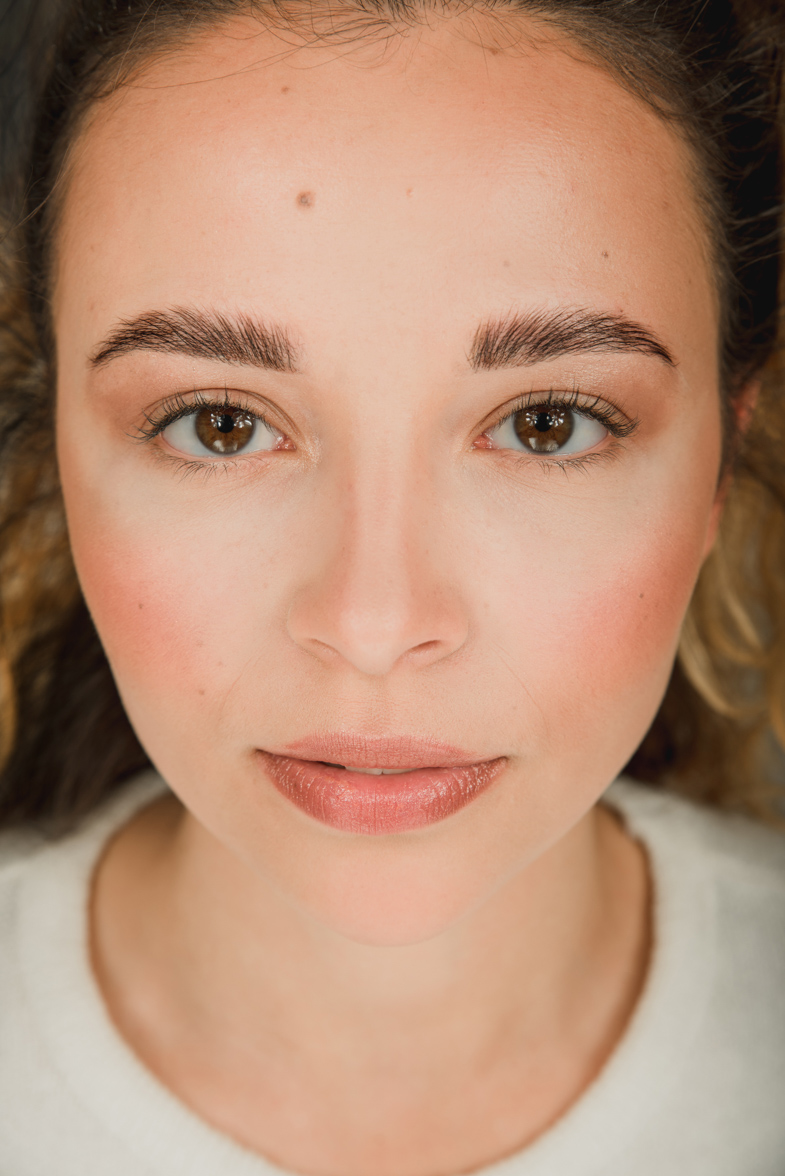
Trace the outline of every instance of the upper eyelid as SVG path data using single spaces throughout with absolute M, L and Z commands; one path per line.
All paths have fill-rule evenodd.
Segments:
M 576 411 L 589 410 L 598 405 L 607 406 L 610 410 L 623 415 L 620 410 L 609 404 L 600 397 L 584 393 L 577 390 L 567 390 L 548 389 L 540 391 L 535 391 L 522 394 L 496 411 L 502 420 L 518 411 L 537 405 L 568 406 Z
M 259 397 L 243 391 L 225 388 L 221 389 L 193 389 L 186 393 L 179 392 L 157 404 L 153 409 L 145 410 L 142 425 L 136 430 L 142 439 L 149 439 L 161 433 L 168 425 L 185 416 L 194 414 L 203 408 L 224 407 L 247 412 L 268 426 L 280 432 L 285 431 L 269 419 L 269 415 L 278 415 L 289 424 L 286 414 L 266 401 L 261 402 Z M 270 410 L 270 414 L 264 411 L 267 406 Z
M 580 392 L 578 389 L 563 391 L 550 389 L 542 391 L 535 391 L 523 394 L 495 411 L 481 428 L 481 434 L 503 423 L 518 412 L 539 405 L 568 408 L 575 412 L 601 419 L 616 418 L 624 435 L 629 436 L 638 426 L 637 419 L 631 418 L 619 408 L 597 396 Z

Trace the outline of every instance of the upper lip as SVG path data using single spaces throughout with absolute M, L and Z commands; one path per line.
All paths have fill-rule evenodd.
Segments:
M 487 757 L 470 753 L 465 750 L 427 737 L 406 735 L 388 736 L 369 736 L 348 732 L 335 732 L 307 736 L 288 744 L 280 754 L 296 758 L 367 769 L 376 768 L 417 770 L 431 767 L 461 767 L 483 762 Z

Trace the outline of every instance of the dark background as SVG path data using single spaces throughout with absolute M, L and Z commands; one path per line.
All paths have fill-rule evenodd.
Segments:
M 19 172 L 23 160 L 29 125 L 32 94 L 40 68 L 52 40 L 59 0 L 0 0 L 0 189 L 7 200 L 16 198 L 24 181 Z

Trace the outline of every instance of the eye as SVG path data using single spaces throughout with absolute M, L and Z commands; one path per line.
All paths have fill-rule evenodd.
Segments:
M 500 449 L 507 449 L 546 455 L 555 454 L 562 456 L 586 451 L 596 446 L 608 435 L 609 429 L 597 419 L 563 405 L 553 404 L 536 404 L 514 412 L 484 434 Z
M 172 448 L 190 456 L 218 458 L 238 454 L 246 454 L 279 448 L 284 440 L 283 435 L 257 416 L 243 409 L 225 405 L 207 405 L 181 415 L 161 430 L 161 434 Z

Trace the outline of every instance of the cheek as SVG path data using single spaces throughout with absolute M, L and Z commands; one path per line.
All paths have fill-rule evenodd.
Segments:
M 86 484 L 66 475 L 63 480 L 73 552 L 83 591 L 132 720 L 145 742 L 149 731 L 168 725 L 168 739 L 181 728 L 189 739 L 207 719 L 215 728 L 215 716 L 250 660 L 263 669 L 275 623 L 276 576 L 280 538 L 270 523 L 236 510 L 216 519 L 205 506 L 210 494 L 185 509 L 172 494 L 160 501 L 148 495 L 143 477 L 102 479 L 103 485 Z
M 530 514 L 539 521 L 500 531 L 495 567 L 489 570 L 485 605 L 498 662 L 504 662 L 505 679 L 517 700 L 522 744 L 531 746 L 533 729 L 537 732 L 535 744 L 545 770 L 548 762 L 563 769 L 571 759 L 590 761 L 610 778 L 632 754 L 651 722 L 667 686 L 683 620 L 706 551 L 714 516 L 715 466 L 708 460 L 704 469 L 685 466 L 686 474 L 673 473 L 663 461 L 643 493 L 631 494 L 629 484 L 589 505 L 577 495 L 567 504 L 543 501 Z
M 176 537 L 164 550 L 154 544 L 118 536 L 116 544 L 98 544 L 77 536 L 74 543 L 76 561 L 86 598 L 107 653 L 124 692 L 143 688 L 154 699 L 175 702 L 224 697 L 242 664 L 253 654 L 260 654 L 264 647 L 258 632 L 261 622 L 259 597 L 264 598 L 264 586 L 254 579 L 259 591 L 252 609 L 248 586 L 226 559 L 207 569 L 195 555 L 187 533 Z
M 634 752 L 655 717 L 670 680 L 681 629 L 701 563 L 700 536 L 687 536 L 683 544 L 675 543 L 670 535 L 664 542 L 630 553 L 627 565 L 616 575 L 608 575 L 597 591 L 582 602 L 582 624 L 575 636 L 576 660 L 575 677 L 581 688 L 566 697 L 558 682 L 552 683 L 552 713 L 574 724 L 585 735 L 587 751 L 603 738 L 611 757 L 610 774 L 615 774 Z M 603 763 L 598 749 L 597 762 Z
M 683 617 L 686 611 L 700 564 L 701 548 L 699 537 L 688 535 L 681 544 L 671 535 L 655 535 L 649 532 L 645 542 L 627 546 L 618 562 L 596 568 L 594 578 L 587 577 L 587 588 L 579 594 L 574 604 L 573 623 L 568 626 L 575 675 L 582 685 L 580 701 L 583 706 L 607 700 L 613 707 L 635 708 L 636 698 L 642 701 L 647 715 L 653 699 L 656 704 L 669 675 Z M 564 702 L 570 706 L 569 695 Z

